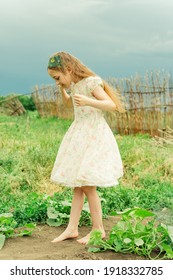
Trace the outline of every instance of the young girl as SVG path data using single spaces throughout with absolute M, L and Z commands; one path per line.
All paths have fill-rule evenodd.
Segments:
M 112 111 L 116 110 L 120 112 L 124 111 L 123 107 L 117 92 L 93 72 L 84 65 L 75 57 L 65 52 L 58 52 L 49 59 L 48 66 L 48 73 L 56 82 L 60 87 L 63 101 L 68 107 L 73 106 L 75 118 L 73 122 L 64 137 L 58 152 L 51 176 L 51 181 L 60 185 L 72 188 L 74 192 L 71 209 L 70 217 L 68 225 L 65 231 L 51 242 L 59 242 L 69 238 L 76 238 L 78 235 L 78 225 L 84 201 L 85 195 L 88 200 L 92 222 L 92 230 L 100 230 L 104 239 L 105 233 L 102 221 L 102 213 L 100 200 L 95 187 L 106 187 L 118 185 L 118 180 L 123 174 L 123 168 L 121 158 L 116 141 L 113 134 L 104 117 L 103 111 Z M 77 240 L 80 244 L 85 244 L 89 241 L 90 233 L 84 237 Z M 70 96 L 65 90 L 70 89 Z

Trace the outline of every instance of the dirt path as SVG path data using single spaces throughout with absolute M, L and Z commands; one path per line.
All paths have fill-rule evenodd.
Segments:
M 111 251 L 107 251 L 100 253 L 89 253 L 87 246 L 79 244 L 75 239 L 68 240 L 58 243 L 51 243 L 50 241 L 60 234 L 64 229 L 66 227 L 50 227 L 47 225 L 38 225 L 34 233 L 30 236 L 7 239 L 5 244 L 0 253 L 0 260 L 100 260 L 126 260 L 145 259 L 139 256 L 131 254 L 121 254 L 115 253 Z M 104 224 L 107 235 L 115 223 L 115 217 L 111 217 L 108 219 L 104 220 Z M 87 227 L 80 227 L 80 237 L 84 236 L 91 230 Z

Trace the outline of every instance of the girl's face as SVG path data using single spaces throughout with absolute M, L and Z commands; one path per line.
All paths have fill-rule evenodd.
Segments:
M 51 77 L 56 81 L 56 84 L 68 89 L 73 81 L 71 73 L 71 71 L 67 70 L 66 69 L 66 73 L 64 73 L 60 71 L 56 70 L 48 69 L 48 72 Z

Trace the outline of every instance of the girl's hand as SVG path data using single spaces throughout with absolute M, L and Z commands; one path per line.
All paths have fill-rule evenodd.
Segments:
M 65 90 L 65 86 L 61 84 L 59 85 L 61 92 L 64 90 Z
M 75 94 L 74 95 L 74 101 L 76 106 L 87 106 L 88 104 L 89 98 L 83 95 Z

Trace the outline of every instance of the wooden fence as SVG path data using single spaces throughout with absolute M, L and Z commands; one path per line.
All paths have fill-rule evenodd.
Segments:
M 19 100 L 17 96 L 16 95 L 12 96 L 14 95 L 10 96 L 6 97 L 8 98 L 4 98 L 0 100 L 0 114 L 3 114 L 12 116 L 21 115 L 25 113 L 26 111 L 24 107 L 20 101 Z
M 56 86 L 48 85 L 49 86 L 44 86 L 40 87 L 36 86 L 34 89 L 34 93 L 32 95 L 36 108 L 41 116 L 43 117 L 50 116 L 54 116 L 66 119 L 72 119 L 73 117 L 73 108 L 67 108 L 63 103 L 60 91 L 59 90 Z
M 111 78 L 106 80 L 114 87 L 119 88 L 124 98 L 126 105 L 126 112 L 122 114 L 115 112 L 116 113 L 105 112 L 105 117 L 112 130 L 121 134 L 126 134 L 147 133 L 151 135 L 163 136 L 168 126 L 173 129 L 173 89 L 170 76 L 167 74 L 162 75 L 150 73 L 146 75 L 143 79 L 139 76 L 129 79 L 130 78 L 119 79 Z M 36 107 L 41 116 L 57 116 L 61 118 L 72 119 L 73 117 L 73 109 L 66 108 L 63 104 L 60 92 L 58 90 L 55 86 L 44 86 L 42 87 L 36 87 L 33 97 Z

